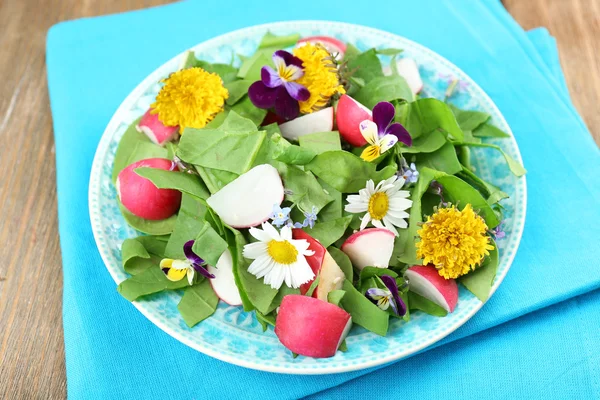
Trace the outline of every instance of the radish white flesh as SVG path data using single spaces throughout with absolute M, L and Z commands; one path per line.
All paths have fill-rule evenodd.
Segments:
M 423 83 L 419 72 L 418 67 L 414 59 L 410 58 L 403 58 L 397 61 L 397 68 L 399 75 L 404 78 L 414 94 L 419 93 L 423 87 Z M 392 69 L 388 66 L 383 69 L 384 74 L 388 76 L 392 74 Z
M 379 228 L 369 228 L 355 233 L 348 238 L 340 249 L 347 254 L 355 267 L 361 270 L 365 267 L 370 266 L 380 268 L 387 268 L 393 251 L 395 235 L 390 230 Z
M 338 290 L 342 288 L 345 277 L 344 273 L 330 254 L 326 252 L 320 269 L 318 286 L 315 291 L 316 296 L 319 300 L 326 301 L 329 293 L 334 290 Z
M 405 273 L 405 277 L 409 282 L 409 289 L 414 292 L 424 297 L 440 306 L 449 312 L 453 312 L 458 301 L 458 288 L 454 279 L 446 279 L 440 275 L 435 267 L 431 266 L 415 266 L 408 269 Z
M 298 140 L 299 137 L 310 134 L 320 132 L 325 132 L 332 131 L 333 127 L 333 120 L 334 116 L 333 107 L 328 107 L 324 109 L 313 113 L 304 115 L 292 120 L 279 125 L 282 135 L 286 138 L 292 140 Z
M 285 347 L 298 354 L 319 358 L 329 357 L 333 356 L 349 331 L 352 323 L 350 314 L 337 306 L 311 297 L 300 295 L 287 295 L 283 299 L 278 312 L 275 327 L 275 333 Z
M 227 249 L 221 256 L 217 262 L 216 267 L 208 266 L 208 271 L 216 277 L 209 280 L 213 289 L 219 298 L 229 305 L 237 306 L 242 304 L 242 300 L 233 275 L 233 263 L 230 251 Z
M 284 197 L 284 189 L 280 176 L 275 168 L 267 164 L 261 164 L 241 175 L 208 198 L 207 203 L 219 216 L 225 223 L 235 228 L 246 228 L 256 226 L 269 219 L 274 205 L 280 205 Z
M 163 147 L 168 142 L 174 139 L 178 136 L 178 126 L 173 127 L 165 126 L 159 119 L 157 114 L 152 114 L 150 109 L 148 109 L 136 127 L 137 131 L 144 134 L 154 143 Z

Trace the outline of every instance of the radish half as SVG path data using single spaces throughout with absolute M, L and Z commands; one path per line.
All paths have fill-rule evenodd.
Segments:
M 423 82 L 420 76 L 419 70 L 417 65 L 414 59 L 410 58 L 403 58 L 398 60 L 396 64 L 398 72 L 398 74 L 404 78 L 409 86 L 414 95 L 418 93 L 423 89 Z M 392 74 L 392 69 L 388 66 L 383 69 L 384 75 L 388 75 L 388 76 Z
M 157 158 L 151 158 L 138 161 L 128 166 L 120 172 L 117 178 L 116 185 L 117 192 L 119 199 L 125 208 L 138 217 L 150 220 L 160 220 L 168 218 L 175 213 L 179 209 L 181 201 L 181 192 L 173 189 L 159 189 L 149 180 L 139 175 L 135 171 L 136 168 L 146 167 L 165 170 L 170 170 L 171 166 L 171 161 L 167 159 Z
M 214 291 L 221 300 L 230 305 L 237 306 L 242 304 L 242 300 L 237 286 L 235 282 L 233 271 L 233 259 L 228 248 L 221 256 L 217 262 L 216 266 L 208 266 L 208 271 L 216 277 L 209 280 Z
M 450 313 L 454 311 L 458 301 L 458 287 L 454 279 L 446 279 L 440 275 L 434 266 L 413 266 L 406 271 L 404 275 L 408 281 L 410 290 L 424 297 L 440 306 Z
M 280 131 L 285 138 L 292 140 L 298 140 L 299 137 L 310 134 L 320 132 L 328 132 L 333 130 L 334 111 L 332 106 L 325 109 L 301 116 L 297 118 L 279 125 Z
M 312 256 L 306 256 L 306 260 L 316 277 L 320 272 L 326 252 L 326 250 L 318 241 L 301 229 L 296 228 L 292 230 L 292 235 L 293 239 L 302 240 L 302 239 L 306 240 L 309 244 L 308 250 L 315 252 Z M 304 295 L 308 291 L 314 280 L 314 279 L 300 286 L 300 293 Z
M 280 205 L 284 197 L 284 189 L 280 176 L 275 168 L 267 164 L 263 164 L 255 167 L 240 176 L 207 199 L 207 203 L 219 216 L 225 223 L 235 228 L 246 228 L 256 226 L 269 219 L 274 205 Z
M 328 295 L 332 291 L 341 289 L 346 278 L 344 273 L 330 254 L 326 251 L 320 271 L 319 278 L 319 282 L 313 296 L 322 301 L 327 301 Z
M 164 125 L 159 119 L 157 114 L 152 114 L 150 109 L 145 113 L 136 127 L 137 131 L 146 135 L 154 143 L 163 147 L 168 142 L 176 138 L 178 135 L 179 128 L 176 126 L 172 127 Z
M 360 270 L 368 266 L 380 268 L 387 268 L 392 255 L 395 237 L 394 233 L 386 229 L 378 228 L 369 228 L 355 233 L 349 237 L 342 245 L 341 250 L 348 255 L 353 265 Z
M 333 356 L 351 328 L 352 323 L 350 314 L 339 307 L 330 303 L 306 296 L 300 295 L 288 295 L 283 298 L 276 318 L 275 333 L 284 346 L 295 353 L 310 357 L 323 358 Z
M 356 147 L 366 146 L 367 142 L 360 131 L 360 123 L 366 120 L 372 120 L 372 112 L 366 107 L 349 96 L 345 94 L 341 96 L 337 105 L 336 114 L 336 121 L 337 127 L 343 139 L 350 144 Z

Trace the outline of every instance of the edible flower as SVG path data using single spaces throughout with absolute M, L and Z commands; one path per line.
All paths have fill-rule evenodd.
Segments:
M 362 121 L 359 126 L 361 134 L 369 144 L 362 152 L 361 158 L 367 161 L 372 161 L 378 158 L 382 154 L 392 147 L 399 141 L 400 141 L 408 146 L 412 146 L 412 139 L 408 131 L 399 123 L 392 123 L 395 115 L 395 108 L 390 102 L 380 102 L 373 108 L 373 121 L 369 120 Z
M 290 218 L 291 207 L 287 207 L 281 208 L 279 204 L 274 204 L 272 214 L 270 218 L 273 220 L 273 226 L 280 227 L 284 225 L 287 225 L 291 223 Z
M 360 190 L 358 195 L 351 195 L 347 196 L 348 203 L 345 207 L 346 211 L 352 213 L 359 213 L 366 212 L 362 219 L 360 230 L 363 230 L 371 222 L 376 228 L 386 228 L 391 231 L 396 235 L 399 235 L 396 227 L 403 228 L 407 228 L 407 222 L 403 219 L 410 217 L 406 210 L 412 206 L 412 201 L 408 199 L 410 192 L 405 190 L 400 190 L 403 186 L 405 182 L 404 178 L 399 178 L 395 175 L 386 180 L 379 182 L 376 187 L 373 180 L 368 181 L 365 188 Z
M 261 229 L 251 227 L 248 232 L 259 241 L 244 245 L 243 252 L 243 257 L 254 260 L 247 270 L 258 278 L 264 278 L 264 283 L 269 285 L 274 289 L 279 289 L 285 281 L 287 287 L 297 288 L 313 279 L 315 275 L 305 257 L 312 256 L 315 252 L 308 250 L 309 244 L 305 239 L 297 240 L 292 238 L 292 228 L 286 225 L 279 231 L 268 222 L 264 222 Z
M 490 231 L 493 236 L 494 236 L 495 240 L 497 240 L 502 239 L 506 237 L 506 233 L 502 228 L 504 221 L 501 221 L 498 226 Z
M 223 110 L 224 104 L 229 95 L 228 91 L 224 88 L 222 79 L 215 73 L 210 73 L 198 67 L 179 70 L 163 80 L 164 85 L 159 92 L 152 107 L 151 114 L 157 114 L 160 121 L 167 126 L 179 126 L 182 133 L 186 127 L 197 128 L 202 128 L 219 113 Z
M 399 176 L 403 177 L 406 181 L 408 183 L 416 183 L 418 179 L 419 175 L 419 173 L 415 165 L 415 163 L 411 163 L 410 166 L 406 163 L 406 159 L 402 158 L 402 166 L 400 170 L 398 172 Z
M 448 204 L 445 200 L 443 192 L 443 187 L 438 181 L 434 180 L 430 183 L 431 190 L 432 189 L 434 194 L 440 197 L 441 202 L 442 206 L 446 207 Z
M 337 65 L 332 54 L 319 44 L 307 43 L 298 47 L 293 50 L 295 56 L 301 60 L 304 68 L 304 75 L 298 79 L 298 83 L 305 86 L 311 95 L 307 98 L 300 101 L 300 112 L 306 114 L 317 111 L 326 107 L 333 95 L 346 93 L 340 82 Z
M 445 208 L 438 208 L 433 215 L 429 216 L 417 234 L 421 238 L 416 244 L 418 257 L 423 259 L 423 265 L 432 264 L 437 268 L 440 275 L 447 279 L 455 279 L 473 270 L 494 247 L 489 242 L 489 238 L 486 234 L 488 228 L 482 217 L 476 214 L 472 208 L 471 204 L 467 204 L 462 211 L 452 205 Z
M 311 212 L 304 212 L 304 216 L 305 218 L 303 222 L 301 223 L 296 222 L 294 225 L 295 228 L 303 228 L 308 226 L 312 229 L 317 219 L 317 208 L 313 205 L 312 208 Z
M 370 288 L 365 292 L 365 296 L 380 308 L 385 311 L 391 306 L 394 313 L 399 316 L 404 316 L 407 310 L 406 305 L 400 297 L 396 281 L 394 278 L 388 275 L 381 275 L 381 279 L 387 289 L 375 288 Z
M 248 93 L 250 100 L 256 107 L 264 109 L 274 108 L 277 115 L 287 120 L 293 119 L 297 117 L 299 113 L 300 107 L 298 102 L 309 99 L 310 94 L 306 87 L 296 81 L 302 77 L 304 73 L 302 66 L 302 60 L 283 50 L 279 50 L 273 53 L 272 59 L 276 69 L 269 66 L 263 66 L 261 70 L 261 80 L 253 83 L 249 88 Z
M 209 272 L 204 266 L 206 264 L 203 259 L 198 256 L 192 249 L 195 241 L 191 240 L 184 244 L 183 248 L 186 259 L 184 260 L 176 260 L 168 258 L 161 260 L 160 267 L 163 272 L 170 281 L 179 281 L 187 275 L 189 285 L 193 284 L 195 273 L 199 273 L 207 278 L 214 278 L 215 276 Z

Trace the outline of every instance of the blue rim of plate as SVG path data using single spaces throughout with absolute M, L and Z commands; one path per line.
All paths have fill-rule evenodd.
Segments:
M 171 336 L 190 347 L 210 356 L 229 363 L 253 369 L 279 373 L 300 374 L 321 374 L 346 372 L 370 368 L 389 363 L 419 352 L 449 335 L 471 318 L 484 304 L 461 287 L 457 309 L 445 318 L 436 318 L 419 312 L 413 315 L 408 325 L 398 320 L 392 321 L 388 337 L 380 337 L 361 328 L 354 329 L 347 339 L 348 351 L 327 359 L 316 359 L 301 356 L 295 359 L 278 341 L 272 330 L 260 333 L 253 313 L 245 313 L 240 308 L 220 304 L 215 315 L 191 329 L 187 328 L 178 315 L 174 315 L 172 309 L 179 294 L 173 292 L 151 296 L 148 300 L 136 301 L 132 304 L 154 324 Z M 463 108 L 485 111 L 491 114 L 493 123 L 510 134 L 511 138 L 498 142 L 513 158 L 523 163 L 517 144 L 505 119 L 488 95 L 465 73 L 443 57 L 416 42 L 381 30 L 353 24 L 324 21 L 291 21 L 264 24 L 234 31 L 203 42 L 192 48 L 200 58 L 213 62 L 228 62 L 232 54 L 244 51 L 247 55 L 254 50 L 261 36 L 268 31 L 278 34 L 300 32 L 303 36 L 322 35 L 334 36 L 357 45 L 362 50 L 371 47 L 400 47 L 410 56 L 416 59 L 426 83 L 443 81 L 448 74 L 464 83 L 465 89 L 460 96 Z M 116 147 L 127 126 L 142 114 L 149 106 L 159 89 L 158 81 L 179 68 L 184 52 L 168 61 L 143 80 L 125 99 L 112 117 L 98 145 L 91 171 L 89 190 L 89 210 L 94 237 L 101 256 L 109 272 L 117 284 L 127 278 L 121 263 L 119 245 L 124 238 L 136 236 L 136 232 L 125 224 L 116 207 L 115 191 L 110 178 Z M 500 260 L 498 271 L 490 295 L 494 293 L 506 275 L 515 256 L 524 228 L 527 198 L 526 179 L 495 172 L 501 170 L 499 160 L 492 167 L 490 160 L 498 159 L 498 155 L 485 149 L 475 149 L 473 156 L 480 175 L 498 185 L 510 194 L 505 230 L 508 236 L 499 242 Z M 426 97 L 440 97 L 445 87 L 433 84 L 424 88 Z

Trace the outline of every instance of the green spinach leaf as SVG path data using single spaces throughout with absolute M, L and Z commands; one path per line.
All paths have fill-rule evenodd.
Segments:
M 343 236 L 353 217 L 351 216 L 347 216 L 341 218 L 324 222 L 317 222 L 312 229 L 310 228 L 305 228 L 305 231 L 314 238 L 318 240 L 324 247 L 328 247 L 334 243 Z
M 367 108 L 371 109 L 378 103 L 382 101 L 386 101 L 390 102 L 396 100 L 405 100 L 410 102 L 414 100 L 414 96 L 410 88 L 403 77 L 394 75 L 392 76 L 384 76 L 375 78 L 367 82 L 354 96 L 355 100 L 366 106 Z
M 343 252 L 336 247 L 330 246 L 327 250 L 343 272 L 344 272 L 345 276 L 348 281 L 352 282 L 354 277 L 353 267 L 351 262 L 348 256 Z
M 167 290 L 179 289 L 188 286 L 188 282 L 185 276 L 182 280 L 175 282 L 169 281 L 157 264 L 156 267 L 148 268 L 138 274 L 127 279 L 120 283 L 117 288 L 118 292 L 129 301 L 133 301 L 142 296 Z
M 340 136 L 338 131 L 332 131 L 330 132 L 322 132 L 301 136 L 299 139 L 299 143 L 301 147 L 311 150 L 316 154 L 320 154 L 327 151 L 337 150 L 341 150 L 341 143 Z
M 491 238 L 494 249 L 490 251 L 489 256 L 485 258 L 481 266 L 468 274 L 459 278 L 459 282 L 463 285 L 480 300 L 485 303 L 489 297 L 494 280 L 497 272 L 499 261 L 499 256 L 497 247 Z
M 346 292 L 341 301 L 341 305 L 347 312 L 351 314 L 353 322 L 378 335 L 385 336 L 387 332 L 389 323 L 389 314 L 380 309 L 355 288 L 349 280 L 345 279 L 342 289 Z
M 213 290 L 211 285 L 208 280 L 204 280 L 201 282 L 193 286 L 185 288 L 184 293 L 177 307 L 181 315 L 185 322 L 190 328 L 212 315 L 215 311 L 217 307 L 219 299 Z

